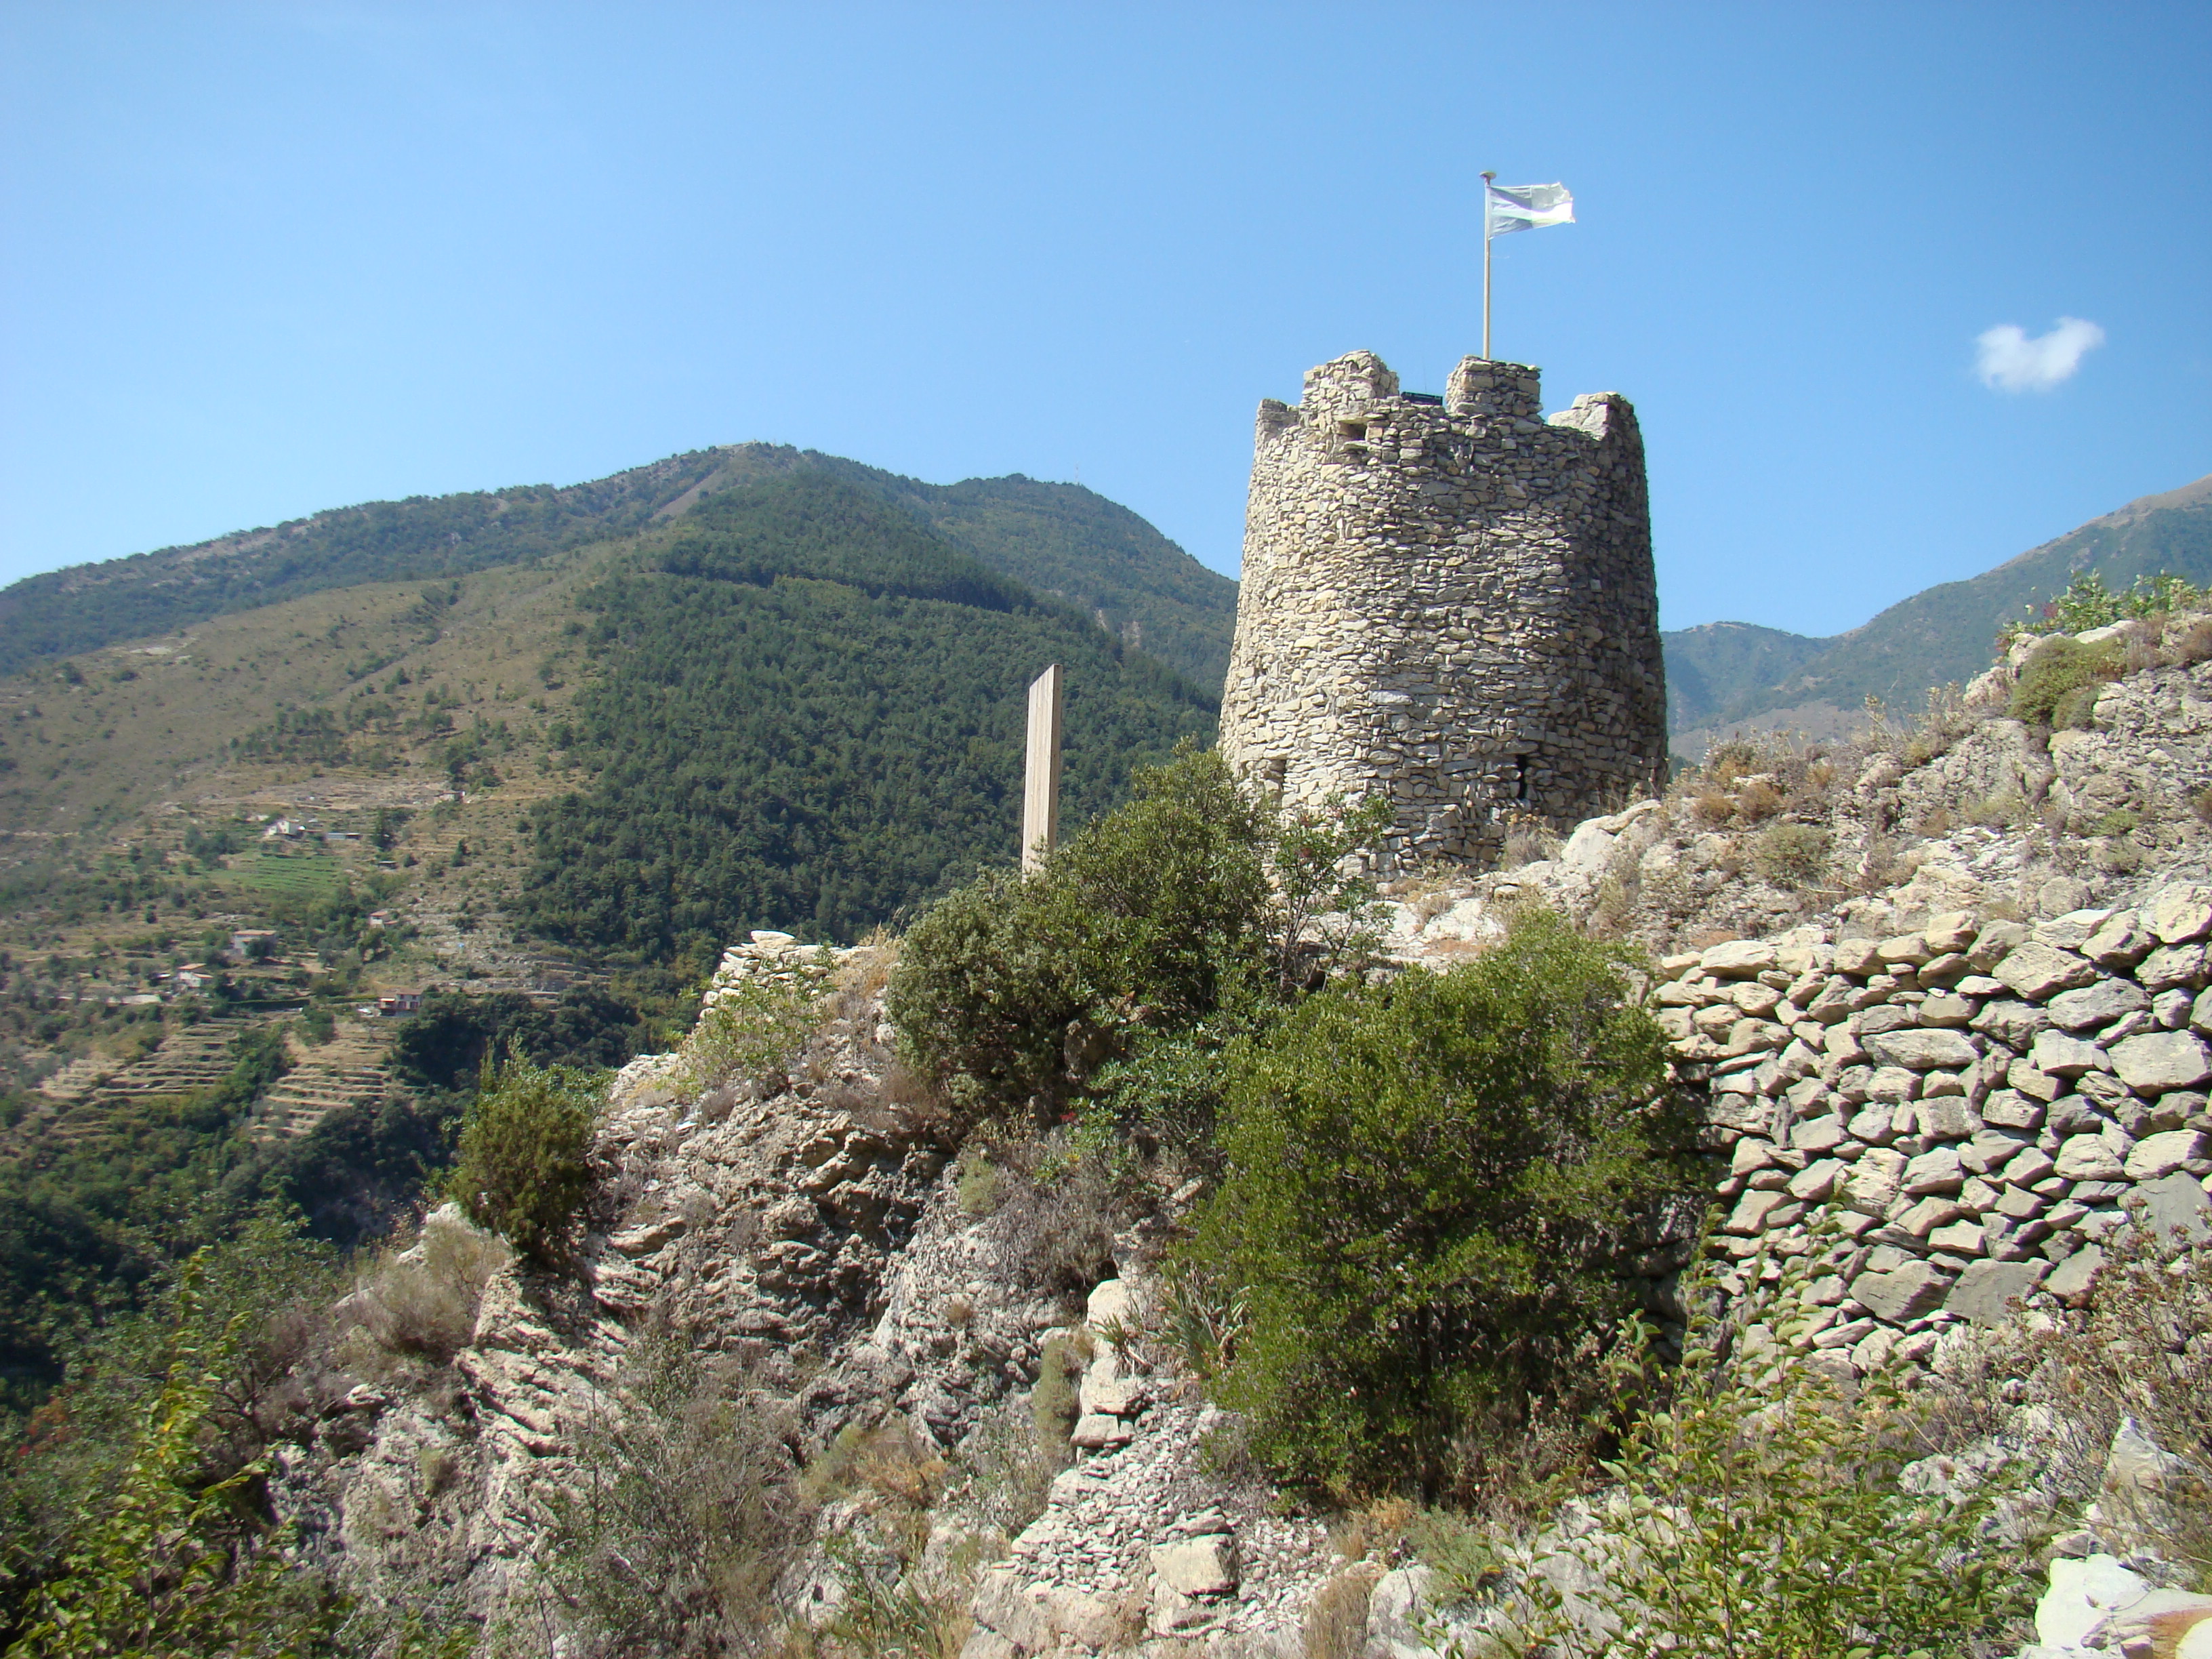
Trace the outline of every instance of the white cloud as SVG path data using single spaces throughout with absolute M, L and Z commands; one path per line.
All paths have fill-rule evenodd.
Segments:
M 2050 331 L 2031 339 L 2019 325 L 2008 324 L 1991 328 L 1978 337 L 1977 372 L 1985 386 L 2009 392 L 2050 390 L 2075 374 L 2085 353 L 2104 343 L 2106 333 L 2099 325 L 2082 319 L 2062 317 Z

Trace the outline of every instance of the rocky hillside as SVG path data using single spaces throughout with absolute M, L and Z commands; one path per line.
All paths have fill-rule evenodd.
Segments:
M 355 1291 L 356 1358 L 320 1381 L 278 1482 L 278 1507 L 307 1521 L 317 1559 L 372 1595 L 477 1620 L 584 1628 L 698 1588 L 670 1563 L 587 1591 L 574 1570 L 621 1528 L 699 1523 L 579 1509 L 579 1494 L 684 1468 L 664 1378 L 672 1363 L 757 1427 L 741 1499 L 787 1523 L 761 1541 L 762 1577 L 731 1605 L 819 1653 L 1346 1655 L 1407 1659 L 1553 1620 L 1556 1652 L 1624 1651 L 1612 1585 L 1633 1580 L 1635 1508 L 1601 1482 L 1558 1515 L 1497 1535 L 1474 1580 L 1406 1508 L 1331 1515 L 1256 1470 L 1174 1335 L 1180 1296 L 1160 1260 L 1206 1179 L 1154 1192 L 1135 1220 L 1109 1226 L 1097 1192 L 1006 1163 L 904 1069 L 880 999 L 890 946 L 840 951 L 759 933 L 725 957 L 705 1023 L 683 1054 L 634 1061 L 615 1081 L 594 1137 L 599 1193 L 573 1272 L 514 1265 L 449 1209 Z M 1899 1375 L 1949 1428 L 1900 1489 L 1969 1503 L 1979 1469 L 2023 1456 L 2032 1472 L 2002 1512 L 2021 1545 L 2015 1639 L 2039 1659 L 2162 1629 L 2160 1654 L 2212 1612 L 2170 1541 L 2208 1445 L 2179 1443 L 2195 1409 L 2170 1394 L 2122 1421 L 2082 1380 L 2054 1416 L 2037 1351 L 2053 1345 L 2087 1376 L 2143 1305 L 2119 1291 L 2154 1280 L 2181 1321 L 2172 1361 L 2212 1382 L 2212 848 L 2194 799 L 2212 780 L 2212 674 L 2201 625 L 2187 618 L 2119 630 L 2138 667 L 2103 685 L 2076 726 L 2055 731 L 2004 715 L 2039 641 L 1979 681 L 1948 722 L 1818 751 L 1733 750 L 1678 787 L 1480 878 L 1402 884 L 1391 896 L 1387 951 L 1407 971 L 1479 957 L 1532 902 L 1647 945 L 1675 1085 L 1696 1102 L 1716 1210 L 1695 1284 L 1740 1314 L 1739 1350 L 1858 1397 Z M 823 987 L 822 1014 L 787 1063 L 711 1080 L 712 1008 L 750 1006 L 764 985 Z M 439 1261 L 468 1311 L 443 1352 L 407 1328 Z M 1695 1321 L 1679 1255 L 1656 1263 L 1666 1316 Z M 2169 1228 L 2193 1243 L 2140 1279 L 2151 1233 Z

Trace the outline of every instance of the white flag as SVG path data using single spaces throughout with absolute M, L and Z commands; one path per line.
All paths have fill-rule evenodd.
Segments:
M 1486 184 L 1486 235 L 1492 236 L 1575 222 L 1572 196 L 1562 184 L 1553 183 L 1518 186 L 1500 186 Z

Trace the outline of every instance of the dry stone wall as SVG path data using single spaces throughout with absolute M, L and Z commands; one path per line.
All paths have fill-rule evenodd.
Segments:
M 1685 1079 L 1710 1091 L 1710 1142 L 1731 1158 L 1715 1248 L 1736 1288 L 1754 1258 L 1820 1254 L 1807 1337 L 1824 1370 L 1854 1376 L 1895 1351 L 1909 1359 L 1930 1352 L 1947 1323 L 2001 1323 L 2013 1299 L 2079 1301 L 2103 1258 L 2105 1240 L 2134 1217 L 2200 1238 L 2212 1233 L 2211 991 L 2212 886 L 2179 882 L 2154 889 L 2139 905 L 2073 911 L 2034 925 L 1951 912 L 1892 938 L 1832 937 L 1819 926 L 1668 957 L 1656 997 Z
M 1229 759 L 1303 805 L 1381 793 L 1399 809 L 1389 847 L 1399 864 L 1486 859 L 1519 816 L 1563 826 L 1644 794 L 1665 765 L 1664 694 L 1642 441 L 1632 407 L 1616 393 L 1583 395 L 1567 411 L 1542 417 L 1536 368 L 1482 359 L 1463 359 L 1441 398 L 1401 392 L 1397 377 L 1374 354 L 1358 351 L 1309 371 L 1300 405 L 1263 401 L 1257 421 L 1237 632 L 1223 705 L 1220 745 Z

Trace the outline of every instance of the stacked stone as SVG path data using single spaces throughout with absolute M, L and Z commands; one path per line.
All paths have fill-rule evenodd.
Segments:
M 835 969 L 854 952 L 850 949 L 819 944 L 800 945 L 792 934 L 769 930 L 752 930 L 746 943 L 726 949 L 702 1000 L 702 1008 L 711 1008 L 741 995 L 740 988 L 748 983 L 797 984 L 826 980 Z
M 1389 848 L 1399 863 L 1489 858 L 1516 816 L 1564 827 L 1646 793 L 1665 764 L 1664 694 L 1642 442 L 1632 407 L 1615 393 L 1588 395 L 1547 420 L 1540 416 L 1536 368 L 1468 357 L 1451 374 L 1443 399 L 1400 392 L 1397 377 L 1370 353 L 1358 351 L 1309 372 L 1301 405 L 1263 402 L 1258 417 L 1237 632 L 1223 704 L 1221 747 L 1231 762 L 1301 806 L 1382 793 L 1398 806 Z
M 1891 1352 L 1925 1354 L 1946 1322 L 2000 1322 L 2011 1300 L 2039 1291 L 2067 1302 L 2080 1297 L 2103 1258 L 2100 1241 L 2130 1220 L 2125 1204 L 2140 1198 L 2150 1225 L 2212 1237 L 2212 1116 L 2203 1089 L 2212 1079 L 2212 887 L 2174 884 L 2136 908 L 2078 910 L 2033 926 L 1953 912 L 1897 938 L 1829 940 L 1817 927 L 1668 958 L 1656 998 L 1686 1079 L 1709 1086 L 1708 1135 L 1732 1160 L 1719 1194 L 1733 1203 L 1714 1248 L 1732 1261 L 1821 1251 L 1809 1313 L 1795 1335 L 1838 1372 L 1864 1370 Z M 1832 1212 L 1841 1233 L 1815 1237 L 1811 1224 Z
M 1071 1438 L 1077 1461 L 1052 1480 L 1044 1512 L 1010 1542 L 1007 1561 L 983 1574 L 970 1607 L 975 1626 L 962 1659 L 1027 1659 L 1079 1644 L 1083 1650 L 1118 1651 L 1146 1633 L 1188 1640 L 1234 1634 L 1288 1637 L 1330 1565 L 1326 1529 L 1310 1519 L 1229 1512 L 1198 1463 L 1200 1441 L 1222 1419 L 1217 1409 L 1177 1397 L 1189 1391 L 1139 1373 L 1105 1340 L 1117 1325 L 1134 1323 L 1135 1308 L 1121 1280 L 1107 1280 L 1091 1293 L 1085 1320 L 1097 1350 L 1082 1384 L 1082 1415 Z

